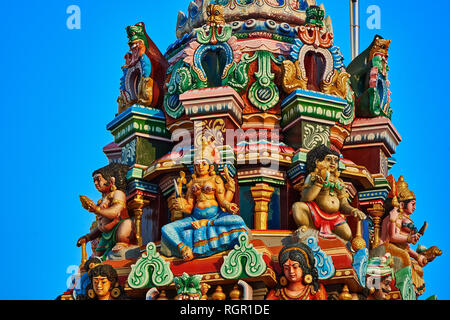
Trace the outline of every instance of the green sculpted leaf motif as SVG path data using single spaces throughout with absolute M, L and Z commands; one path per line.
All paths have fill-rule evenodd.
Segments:
M 412 271 L 410 266 L 408 266 L 401 269 L 395 273 L 396 285 L 398 289 L 399 289 L 403 300 L 416 300 L 416 296 L 414 286 L 412 279 Z
M 253 246 L 254 245 L 248 243 L 248 236 L 246 233 L 242 233 L 239 237 L 240 246 L 236 245 L 234 249 L 226 256 L 224 257 L 224 261 L 221 267 L 220 272 L 221 276 L 226 279 L 236 279 L 253 277 L 257 277 L 263 274 L 268 267 L 263 259 L 263 254 L 258 252 Z
M 149 288 L 168 285 L 173 281 L 173 274 L 170 268 L 170 263 L 165 261 L 156 251 L 156 247 L 154 243 L 149 243 L 146 248 L 146 252 L 142 256 L 135 265 L 132 265 L 132 269 L 128 277 L 128 283 L 131 288 L 136 289 Z

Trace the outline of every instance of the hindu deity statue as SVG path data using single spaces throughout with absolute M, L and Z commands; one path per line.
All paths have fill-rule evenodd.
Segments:
M 265 300 L 327 300 L 327 294 L 323 285 L 318 282 L 318 272 L 315 266 L 315 259 L 312 250 L 306 245 L 302 243 L 295 243 L 283 247 L 279 254 L 279 263 L 283 273 L 280 277 L 278 286 L 270 291 Z
M 181 210 L 186 217 L 170 223 L 162 227 L 161 253 L 167 256 L 176 256 L 188 261 L 198 257 L 204 257 L 233 248 L 238 242 L 239 235 L 248 230 L 242 218 L 237 214 L 239 210 L 238 206 L 232 202 L 235 191 L 235 182 L 229 175 L 227 169 L 224 170 L 225 183 L 221 176 L 217 175 L 215 167 L 219 160 L 219 151 L 214 147 L 214 142 L 203 139 L 202 147 L 196 153 L 194 157 L 194 173 L 191 180 L 187 185 L 187 190 L 184 197 L 180 189 L 173 207 L 177 210 Z
M 88 295 L 89 299 L 94 300 L 115 300 L 121 298 L 125 298 L 119 285 L 117 272 L 111 265 L 100 264 L 89 270 L 89 279 L 90 279 L 92 288 L 88 290 Z
M 96 188 L 103 196 L 96 205 L 91 199 L 84 196 L 79 196 L 83 207 L 96 215 L 96 226 L 87 234 L 81 237 L 77 243 L 77 247 L 85 243 L 99 239 L 94 251 L 92 255 L 100 257 L 105 261 L 110 252 L 118 252 L 132 245 L 136 244 L 136 237 L 134 224 L 128 213 L 126 202 L 126 176 L 128 169 L 127 165 L 112 163 L 107 166 L 93 172 L 93 181 Z
M 414 192 L 409 189 L 408 184 L 402 175 L 398 180 L 393 187 L 396 189 L 396 194 L 392 200 L 392 204 L 393 208 L 389 212 L 387 216 L 383 219 L 381 228 L 380 245 L 384 246 L 386 251 L 393 256 L 398 257 L 402 260 L 402 266 L 412 266 L 412 277 L 416 288 L 422 287 L 424 283 L 422 278 L 423 272 L 422 268 L 429 263 L 426 255 L 413 250 L 410 245 L 416 245 L 423 234 L 424 230 L 418 230 L 415 225 L 411 217 L 416 208 L 416 198 Z
M 375 257 L 369 260 L 367 267 L 366 280 L 367 287 L 370 291 L 370 295 L 368 296 L 367 300 L 386 300 L 387 296 L 391 291 L 391 286 L 394 279 L 394 271 L 392 267 L 394 262 L 390 253 L 386 253 L 384 257 Z
M 119 114 L 135 103 L 146 106 L 155 107 L 161 104 L 165 73 L 167 68 L 167 61 L 157 47 L 149 37 L 146 32 L 144 23 L 141 22 L 126 28 L 130 50 L 125 56 L 125 64 L 122 68 L 123 74 L 121 81 L 121 93 L 117 101 L 119 105 Z
M 311 150 L 307 155 L 306 174 L 306 178 L 300 188 L 301 194 L 301 201 L 294 203 L 292 209 L 293 217 L 300 230 L 306 228 L 311 228 L 319 230 L 319 236 L 326 239 L 334 239 L 336 234 L 345 241 L 352 241 L 352 232 L 346 220 L 342 215 L 350 215 L 362 220 L 366 218 L 366 215 L 358 209 L 351 206 L 348 200 L 349 196 L 347 192 L 343 181 L 339 178 L 340 174 L 339 169 L 339 153 L 330 149 L 323 144 Z

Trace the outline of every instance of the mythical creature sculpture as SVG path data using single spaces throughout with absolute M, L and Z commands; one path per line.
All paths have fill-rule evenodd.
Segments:
M 390 103 L 390 96 L 388 75 L 389 67 L 387 62 L 388 56 L 388 51 L 391 41 L 382 38 L 381 36 L 377 35 L 370 46 L 366 50 L 353 60 L 347 68 L 347 72 L 351 74 L 351 85 L 356 95 L 356 113 L 358 117 L 365 117 L 369 118 L 383 116 L 391 118 L 392 110 L 389 105 Z
M 180 277 L 174 277 L 174 283 L 177 290 L 177 295 L 174 300 L 207 300 L 206 294 L 210 286 L 206 284 L 201 283 L 202 276 L 200 275 L 189 276 L 186 272 Z
M 327 294 L 323 285 L 319 283 L 318 272 L 315 266 L 315 259 L 312 250 L 306 245 L 302 243 L 297 243 L 286 246 L 280 251 L 278 260 L 282 271 L 279 282 L 278 287 L 271 290 L 265 300 L 327 300 Z
M 369 260 L 367 267 L 366 281 L 367 287 L 370 291 L 370 295 L 368 296 L 368 300 L 386 300 L 387 296 L 391 291 L 391 285 L 394 279 L 394 271 L 392 267 L 394 262 L 390 253 L 386 253 L 386 255 L 382 257 L 375 257 Z
M 95 248 L 94 255 L 100 257 L 105 260 L 110 252 L 117 252 L 128 247 L 133 244 L 136 244 L 134 225 L 128 214 L 126 203 L 126 174 L 128 170 L 128 166 L 116 163 L 112 163 L 107 166 L 97 170 L 92 174 L 94 183 L 97 190 L 103 195 L 96 205 L 92 200 L 84 196 L 80 196 L 83 208 L 96 215 L 97 226 L 84 236 L 82 236 L 78 241 L 76 246 L 80 246 L 84 243 L 98 239 L 99 241 Z
M 161 104 L 163 95 L 164 78 L 167 70 L 167 61 L 153 42 L 149 37 L 146 32 L 144 23 L 141 22 L 135 25 L 126 28 L 129 41 L 130 52 L 125 55 L 125 64 L 122 68 L 123 76 L 121 79 L 121 93 L 118 99 L 119 109 L 119 114 L 135 103 L 146 106 L 155 107 Z
M 226 184 L 216 173 L 214 165 L 218 162 L 218 151 L 214 146 L 213 142 L 204 139 L 201 150 L 196 153 L 194 160 L 194 173 L 191 180 L 187 185 L 187 192 L 185 196 L 181 196 L 181 190 L 177 190 L 177 199 L 174 208 L 183 212 L 187 217 L 165 225 L 162 229 L 161 252 L 167 256 L 177 256 L 188 262 L 196 257 L 205 257 L 231 248 L 238 243 L 238 238 L 241 233 L 247 233 L 247 228 L 242 218 L 237 214 L 239 209 L 237 205 L 231 202 L 235 192 L 235 182 L 229 175 L 226 168 L 225 173 Z
M 339 169 L 339 153 L 330 149 L 323 144 L 311 150 L 307 155 L 307 169 L 306 178 L 302 184 L 298 186 L 301 193 L 301 201 L 294 203 L 292 210 L 293 216 L 296 223 L 300 229 L 307 228 L 311 228 L 319 230 L 319 236 L 326 239 L 334 239 L 336 234 L 346 241 L 352 240 L 352 233 L 350 228 L 345 219 L 341 214 L 350 215 L 362 220 L 366 218 L 366 215 L 358 209 L 351 206 L 348 201 L 349 196 L 345 188 L 344 182 L 339 178 L 340 174 Z

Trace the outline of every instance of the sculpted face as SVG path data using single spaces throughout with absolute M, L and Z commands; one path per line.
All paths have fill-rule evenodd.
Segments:
M 111 283 L 108 279 L 107 277 L 99 276 L 93 278 L 93 289 L 97 296 L 100 300 L 109 298 L 110 294 Z
M 416 210 L 416 200 L 412 200 L 405 205 L 402 201 L 401 206 L 403 208 L 404 212 L 410 215 Z
M 299 262 L 288 259 L 283 265 L 283 271 L 285 276 L 288 280 L 290 282 L 297 282 L 302 281 L 303 272 L 302 270 Z
M 96 188 L 100 193 L 104 193 L 108 192 L 110 188 L 110 183 L 101 175 L 103 174 L 95 174 L 93 178 L 93 181 Z
M 209 174 L 210 165 L 209 164 L 206 160 L 202 159 L 195 162 L 195 169 L 198 175 L 202 175 L 201 176 Z
M 378 300 L 385 300 L 387 295 L 391 292 L 391 284 L 393 280 L 392 276 L 386 276 L 388 277 L 383 278 L 380 283 L 380 287 L 375 293 L 375 298 Z
M 319 166 L 323 168 L 327 168 L 328 170 L 329 171 L 333 173 L 334 171 L 335 173 L 338 168 L 339 164 L 339 158 L 335 155 L 330 154 L 326 156 L 325 156 L 324 160 L 320 161 L 316 161 L 316 165 Z

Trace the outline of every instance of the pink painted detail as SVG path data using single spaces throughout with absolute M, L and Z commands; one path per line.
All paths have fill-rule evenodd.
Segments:
M 290 53 L 292 44 L 290 44 L 271 39 L 246 39 L 244 40 L 240 40 L 239 43 L 240 50 L 243 52 L 252 52 L 262 50 L 271 52 L 276 54 L 280 54 L 287 55 Z

